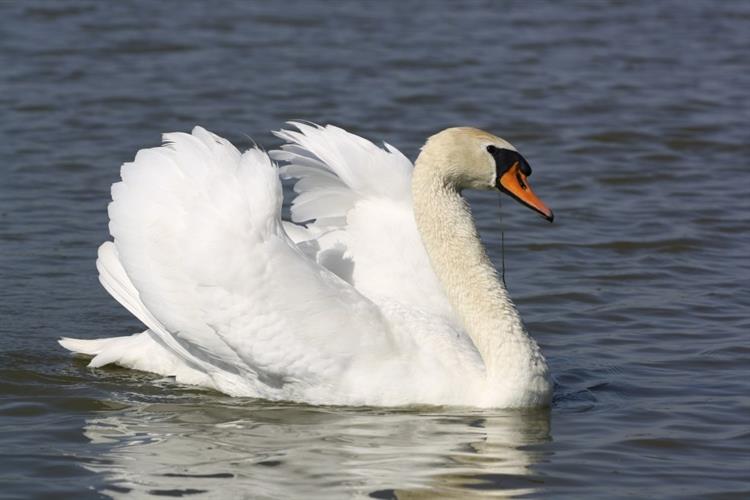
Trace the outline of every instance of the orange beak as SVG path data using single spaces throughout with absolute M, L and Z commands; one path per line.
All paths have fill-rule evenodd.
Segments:
M 553 212 L 535 195 L 527 181 L 527 177 L 522 173 L 518 160 L 498 179 L 498 188 L 525 205 L 533 209 L 539 213 L 551 223 L 554 219 Z

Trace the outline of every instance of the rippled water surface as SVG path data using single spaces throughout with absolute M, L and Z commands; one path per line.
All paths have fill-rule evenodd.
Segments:
M 750 494 L 750 262 L 750 2 L 730 1 L 452 2 L 100 2 L 0 2 L 0 456 L 0 498 L 72 498 L 178 496 L 201 498 L 412 498 L 506 496 L 589 498 L 747 498 Z M 294 118 L 335 123 L 375 140 L 387 140 L 414 158 L 424 138 L 447 125 L 474 125 L 491 130 L 514 142 L 534 166 L 534 188 L 557 213 L 553 226 L 511 201 L 503 204 L 508 285 L 530 330 L 548 356 L 556 381 L 554 405 L 547 411 L 511 412 L 429 408 L 398 410 L 311 407 L 235 399 L 117 368 L 91 370 L 57 346 L 56 338 L 126 335 L 142 328 L 99 287 L 94 265 L 96 247 L 108 237 L 106 207 L 119 166 L 142 147 L 159 144 L 159 133 L 202 125 L 247 148 L 251 137 L 269 148 L 279 143 L 267 132 Z M 471 195 L 474 211 L 493 258 L 500 263 L 499 213 L 495 194 Z

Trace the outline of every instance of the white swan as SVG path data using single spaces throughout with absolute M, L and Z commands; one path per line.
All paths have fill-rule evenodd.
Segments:
M 109 209 L 111 241 L 100 246 L 97 265 L 104 288 L 149 328 L 132 336 L 93 340 L 61 339 L 60 343 L 71 351 L 94 356 L 89 366 L 117 365 L 175 377 L 178 382 L 202 385 L 231 395 L 338 405 L 388 405 L 427 404 L 490 407 L 529 407 L 549 404 L 551 392 L 547 363 L 527 331 L 479 240 L 468 205 L 461 195 L 463 189 L 500 189 L 552 220 L 552 213 L 532 192 L 526 180 L 531 168 L 507 141 L 473 128 L 449 128 L 429 138 L 414 165 L 387 143 L 384 149 L 339 128 L 292 123 L 298 129 L 276 132 L 287 144 L 272 157 L 287 164 L 280 173 L 296 180 L 291 222 L 281 220 L 282 190 L 277 169 L 267 154 L 255 147 L 242 154 L 226 140 L 196 126 L 191 134 L 166 134 L 164 146 L 140 151 L 133 162 L 122 166 L 122 181 L 113 185 Z

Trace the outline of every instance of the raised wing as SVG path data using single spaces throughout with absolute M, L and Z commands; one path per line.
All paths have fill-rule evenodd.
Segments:
M 122 166 L 122 181 L 112 187 L 113 202 L 109 205 L 110 229 L 120 262 L 140 300 L 117 298 L 125 305 L 152 319 L 147 325 L 171 351 L 210 375 L 218 389 L 231 394 L 254 395 L 274 399 L 297 399 L 308 387 L 323 387 L 341 377 L 353 357 L 367 353 L 386 357 L 393 343 L 379 309 L 348 284 L 304 255 L 285 233 L 280 218 L 282 194 L 277 170 L 266 154 L 255 148 L 242 154 L 227 141 L 198 127 L 191 134 L 165 134 L 165 146 L 140 151 L 133 162 Z
M 274 159 L 289 163 L 281 169 L 284 176 L 297 179 L 294 188 L 297 195 L 291 205 L 292 221 L 307 226 L 307 238 L 298 234 L 295 239 L 300 247 L 376 303 L 394 302 L 454 321 L 453 312 L 433 271 L 419 234 L 413 214 L 411 191 L 412 163 L 397 149 L 387 144 L 382 148 L 365 139 L 330 125 L 324 127 L 292 122 L 298 130 L 282 130 L 274 134 L 288 142 L 281 149 L 270 153 Z

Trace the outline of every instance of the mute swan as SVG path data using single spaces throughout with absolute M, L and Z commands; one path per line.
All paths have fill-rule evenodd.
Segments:
M 114 240 L 100 246 L 97 261 L 100 281 L 109 293 L 149 328 L 131 336 L 89 340 L 62 338 L 59 343 L 70 351 L 94 356 L 89 366 L 117 365 L 174 377 L 178 382 L 205 386 L 231 395 L 322 404 L 390 406 L 424 404 L 511 408 L 548 405 L 551 395 L 548 367 L 535 341 L 530 337 L 480 241 L 468 205 L 460 193 L 465 189 L 500 190 L 552 220 L 552 212 L 536 197 L 525 178 L 532 172 L 526 160 L 507 141 L 473 128 L 449 128 L 429 138 L 414 164 L 388 143 L 382 148 L 337 127 L 290 123 L 297 129 L 275 132 L 286 144 L 269 155 L 255 147 L 241 154 L 230 142 L 197 126 L 191 133 L 165 134 L 163 147 L 142 150 L 121 168 L 122 181 L 113 185 L 109 228 Z M 282 190 L 279 176 L 296 179 L 290 221 L 281 221 Z M 287 164 L 278 170 L 270 158 Z

